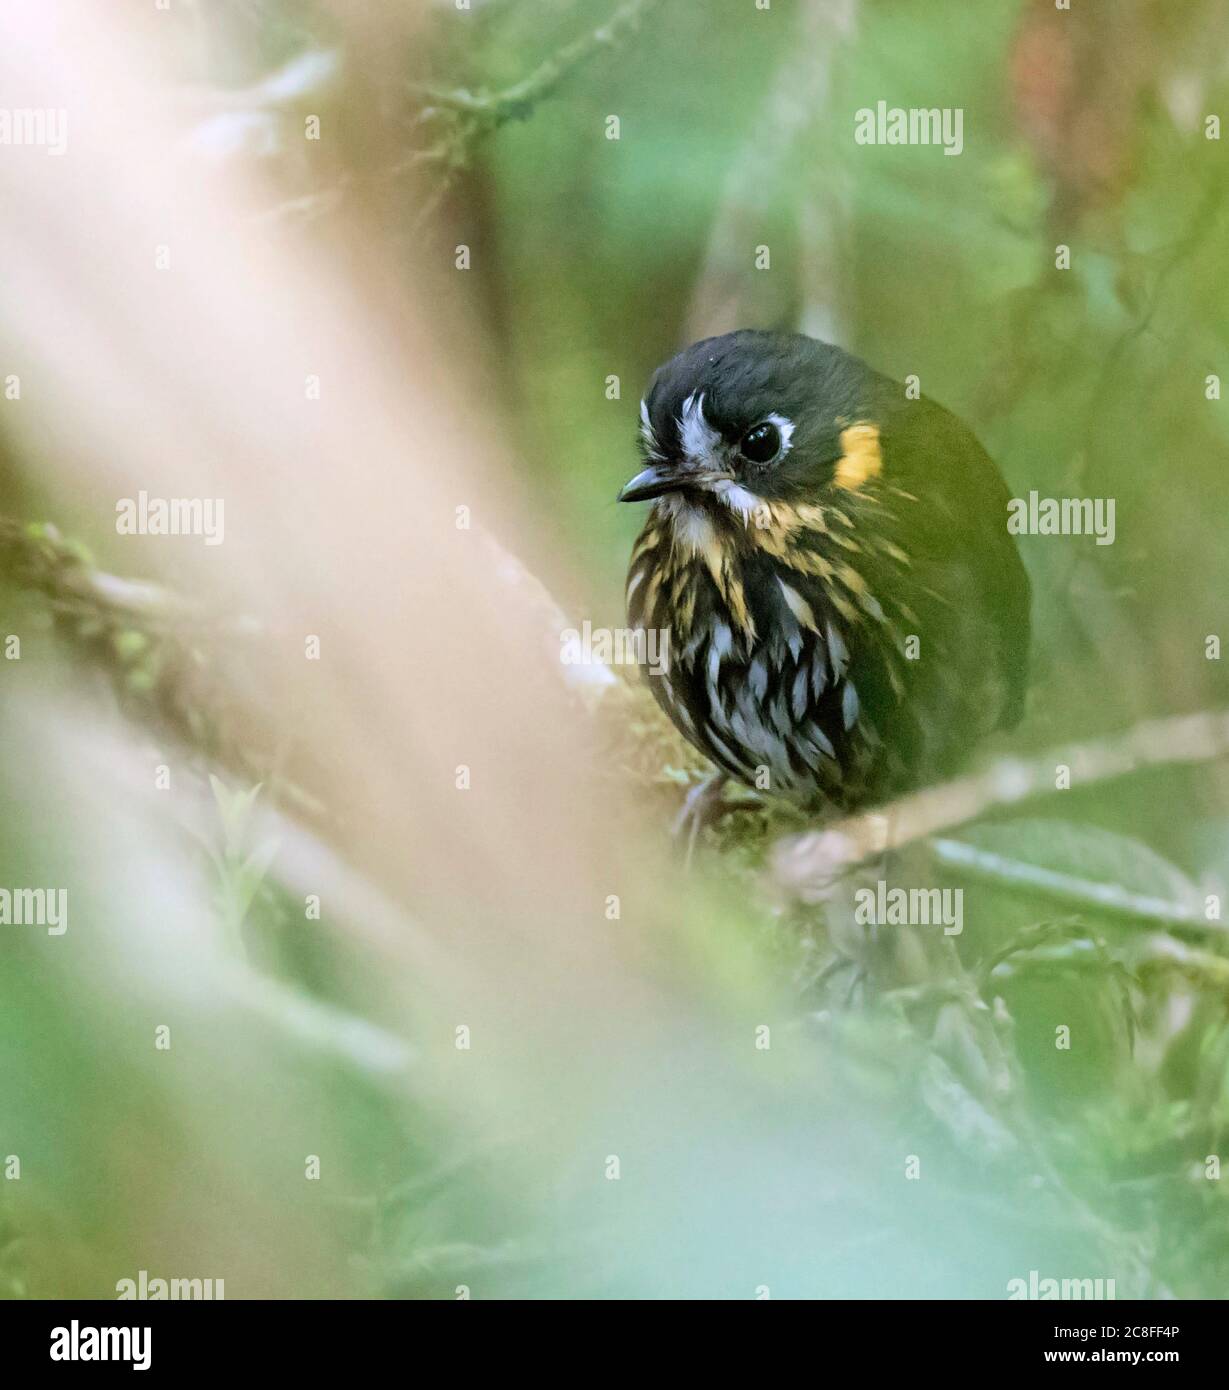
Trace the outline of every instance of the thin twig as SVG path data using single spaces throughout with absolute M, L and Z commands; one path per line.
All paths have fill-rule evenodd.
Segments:
M 1098 741 L 1057 748 L 1029 760 L 1007 759 L 994 762 L 982 772 L 910 794 L 878 810 L 842 820 L 825 829 L 783 840 L 774 855 L 773 878 L 788 894 L 806 901 L 823 897 L 832 880 L 868 858 L 951 830 L 999 808 L 1014 807 L 1056 793 L 1056 767 L 1070 768 L 1070 786 L 1075 789 L 1118 778 L 1150 767 L 1209 762 L 1229 755 L 1229 712 L 1217 711 L 1145 721 L 1125 733 Z
M 930 841 L 930 848 L 940 863 L 963 871 L 972 878 L 1026 889 L 1056 901 L 1111 915 L 1152 922 L 1177 930 L 1224 934 L 1225 924 L 1207 919 L 1200 905 L 1176 902 L 1134 893 L 1118 884 L 1085 880 L 978 848 L 956 840 L 943 838 Z
M 422 104 L 411 122 L 412 129 L 434 125 L 440 133 L 434 142 L 412 151 L 388 172 L 393 179 L 431 164 L 438 167 L 438 176 L 412 220 L 415 231 L 429 222 L 472 158 L 473 151 L 480 139 L 509 121 L 528 119 L 538 104 L 552 96 L 565 81 L 600 50 L 612 48 L 637 29 L 645 17 L 664 0 L 625 0 L 604 24 L 560 48 L 525 78 L 497 92 L 473 91 L 463 88 L 448 89 L 416 83 L 409 86 L 410 95 Z
M 595 30 L 571 42 L 543 61 L 529 76 L 496 93 L 411 85 L 410 92 L 424 102 L 422 117 L 428 117 L 442 111 L 451 111 L 478 118 L 478 129 L 493 129 L 510 120 L 527 118 L 536 105 L 553 94 L 569 76 L 603 48 L 610 48 L 635 31 L 647 14 L 661 4 L 663 0 L 624 0 L 607 21 Z

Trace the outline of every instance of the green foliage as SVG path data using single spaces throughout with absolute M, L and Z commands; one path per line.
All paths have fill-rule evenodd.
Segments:
M 261 788 L 260 783 L 244 791 L 230 791 L 218 776 L 211 774 L 209 779 L 221 822 L 222 838 L 220 847 L 205 846 L 216 873 L 216 904 L 227 938 L 237 952 L 242 952 L 242 929 L 257 893 L 264 882 L 278 849 L 278 841 L 271 836 L 251 846 L 251 822 Z

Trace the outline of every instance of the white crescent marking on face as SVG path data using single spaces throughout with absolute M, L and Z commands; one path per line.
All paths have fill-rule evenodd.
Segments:
M 656 461 L 662 461 L 664 456 L 656 437 L 649 414 L 646 401 L 642 399 L 639 406 L 641 436 L 649 456 Z
M 693 463 L 699 465 L 710 459 L 721 442 L 721 436 L 706 420 L 703 413 L 704 394 L 693 392 L 684 400 L 678 422 L 678 426 L 683 449 Z
M 781 439 L 781 445 L 775 461 L 779 461 L 790 451 L 792 438 L 795 427 L 793 422 L 780 414 L 774 412 L 767 415 L 762 423 L 771 423 L 777 428 Z

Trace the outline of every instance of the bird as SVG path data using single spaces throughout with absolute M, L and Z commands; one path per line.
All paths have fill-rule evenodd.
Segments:
M 1009 492 L 1000 472 L 969 428 L 945 408 L 838 347 L 800 334 L 745 329 L 693 343 L 656 370 L 640 404 L 638 442 L 643 468 L 621 489 L 619 502 L 653 502 L 631 554 L 625 593 L 631 630 L 655 634 L 663 660 L 640 664 L 658 704 L 682 734 L 716 769 L 689 797 L 679 824 L 706 815 L 729 778 L 818 814 L 854 812 L 955 774 L 984 736 L 1017 725 L 1024 710 L 1030 636 L 1030 584 L 1007 521 Z

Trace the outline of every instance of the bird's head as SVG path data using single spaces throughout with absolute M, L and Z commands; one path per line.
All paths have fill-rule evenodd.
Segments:
M 875 378 L 863 363 L 836 348 L 801 335 L 744 330 L 693 344 L 657 370 L 640 405 L 640 446 L 645 467 L 621 489 L 619 500 L 628 502 L 674 496 L 680 505 L 729 511 L 749 523 L 765 505 L 821 501 L 827 489 L 857 490 L 871 482 L 882 469 L 878 429 L 865 418 Z

